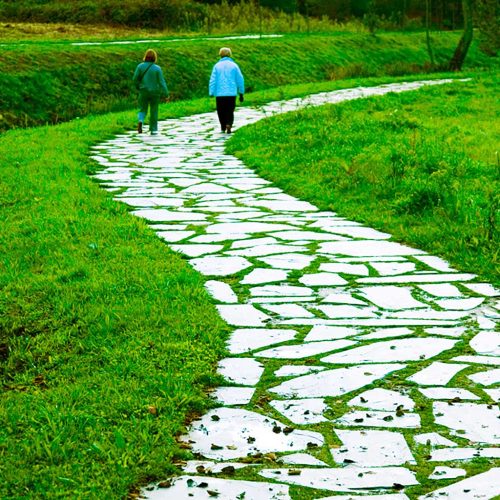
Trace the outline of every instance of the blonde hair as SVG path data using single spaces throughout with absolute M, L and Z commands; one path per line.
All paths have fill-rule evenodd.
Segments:
M 219 52 L 220 57 L 231 57 L 232 55 L 231 49 L 226 47 L 224 47 L 220 49 Z
M 156 63 L 158 58 L 157 53 L 152 49 L 148 49 L 145 54 L 143 60 L 143 61 Z

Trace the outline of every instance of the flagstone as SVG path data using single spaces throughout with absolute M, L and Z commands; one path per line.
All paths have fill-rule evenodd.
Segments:
M 229 303 L 238 303 L 238 297 L 234 292 L 229 284 L 218 281 L 210 280 L 205 283 L 205 287 L 212 297 L 216 300 L 220 302 Z
M 451 310 L 470 310 L 475 308 L 482 304 L 485 298 L 478 298 L 474 298 L 456 299 L 448 299 L 436 300 L 435 303 L 440 307 L 444 309 Z
M 500 356 L 500 333 L 492 331 L 482 331 L 472 339 L 469 343 L 470 345 L 478 354 L 494 356 Z
M 283 463 L 290 465 L 304 465 L 322 467 L 328 467 L 328 464 L 306 453 L 294 453 L 296 454 L 286 455 L 278 459 L 278 462 Z
M 488 386 L 493 385 L 500 382 L 500 368 L 495 368 L 497 369 L 493 369 L 472 374 L 467 377 L 474 382 L 481 385 Z
M 322 271 L 336 273 L 340 273 L 352 275 L 367 276 L 369 275 L 369 271 L 366 265 L 362 264 L 332 263 L 324 263 L 319 265 L 319 271 Z
M 377 311 L 373 308 L 369 307 L 362 307 L 347 305 L 320 305 L 315 307 L 315 309 L 319 310 L 329 318 L 372 318 L 377 317 L 375 313 Z
M 464 327 L 431 327 L 424 330 L 428 333 L 435 335 L 439 335 L 455 337 L 460 337 L 464 335 L 466 328 Z
M 367 500 L 365 499 L 372 500 L 409 500 L 408 496 L 404 494 L 373 494 L 368 496 L 366 495 L 354 495 L 348 494 L 350 495 L 338 495 L 326 497 L 321 497 L 321 500 Z
M 419 434 L 414 436 L 414 441 L 419 444 L 433 446 L 431 447 L 442 446 L 457 447 L 458 445 L 452 441 L 446 438 L 435 432 L 427 433 Z
M 222 375 L 229 382 L 245 386 L 255 386 L 259 381 L 264 369 L 263 364 L 252 358 L 225 358 L 220 361 L 218 365 L 218 373 Z
M 229 324 L 235 326 L 251 326 L 258 327 L 265 326 L 266 322 L 271 319 L 268 315 L 257 309 L 253 305 L 247 304 L 239 304 L 237 305 L 218 305 L 216 306 L 223 319 Z
M 205 214 L 184 212 L 178 211 L 171 211 L 164 209 L 144 209 L 138 210 L 132 212 L 133 215 L 152 221 L 162 222 L 183 221 L 205 221 L 207 217 Z
M 312 296 L 305 297 L 297 296 L 293 297 L 293 296 L 288 297 L 276 296 L 263 296 L 261 297 L 251 297 L 249 300 L 250 303 L 267 304 L 290 303 L 304 302 L 309 303 L 314 302 L 315 298 Z
M 232 249 L 245 248 L 252 247 L 260 245 L 265 245 L 277 243 L 277 239 L 270 237 L 263 237 L 259 238 L 253 238 L 241 241 L 236 241 L 232 243 L 231 247 Z
M 422 255 L 414 257 L 418 260 L 430 267 L 438 271 L 445 272 L 456 272 L 456 270 L 450 267 L 449 263 L 442 259 L 438 257 L 427 255 Z
M 488 283 L 468 283 L 462 285 L 480 295 L 491 297 L 495 297 L 500 296 L 500 291 Z
M 496 447 L 495 448 L 479 447 L 477 448 L 443 448 L 432 450 L 429 461 L 434 462 L 456 461 L 463 460 L 472 460 L 476 458 L 487 458 L 500 459 L 500 448 Z
M 191 259 L 190 264 L 199 272 L 208 276 L 228 276 L 236 273 L 251 266 L 249 261 L 242 257 L 209 256 Z
M 302 283 L 307 286 L 323 286 L 342 285 L 347 284 L 347 281 L 339 276 L 338 274 L 322 272 L 320 273 L 310 274 L 306 274 L 302 276 L 298 281 Z
M 201 243 L 199 244 L 208 243 L 213 243 L 226 241 L 239 240 L 243 240 L 250 237 L 250 234 L 234 233 L 232 234 L 206 234 L 197 236 L 189 240 L 190 243 Z
M 192 445 L 192 453 L 198 453 L 203 457 L 216 460 L 230 460 L 260 453 L 298 451 L 302 451 L 308 448 L 308 443 L 317 446 L 323 446 L 324 439 L 321 433 L 294 429 L 283 433 L 287 426 L 279 421 L 254 412 L 242 409 L 221 407 L 208 412 L 199 420 L 193 422 L 187 436 Z
M 285 365 L 275 371 L 274 375 L 277 377 L 283 377 L 298 376 L 307 374 L 313 372 L 317 372 L 326 369 L 326 367 L 319 366 L 297 365 Z
M 351 346 L 356 344 L 356 342 L 345 340 L 336 340 L 332 341 L 324 341 L 309 343 L 305 343 L 294 345 L 290 345 L 282 346 L 255 353 L 256 357 L 261 357 L 283 359 L 301 359 L 306 357 L 310 357 Z
M 399 256 L 414 255 L 423 253 L 421 250 L 413 249 L 394 242 L 374 240 L 372 241 L 360 240 L 355 241 L 335 242 L 321 243 L 318 251 L 329 254 L 345 255 L 359 257 L 386 256 Z
M 405 262 L 401 263 L 395 262 L 390 263 L 380 262 L 371 262 L 370 265 L 372 267 L 381 275 L 396 275 L 410 273 L 415 271 L 416 267 L 414 263 L 410 262 Z
M 288 275 L 288 271 L 282 270 L 277 270 L 265 268 L 254 268 L 250 273 L 245 276 L 243 280 L 241 280 L 240 284 L 256 284 L 269 283 L 279 281 L 285 281 Z
M 284 320 L 279 323 L 284 325 L 289 324 L 309 326 L 321 325 L 330 326 L 344 326 L 367 327 L 382 327 L 405 326 L 431 326 L 435 325 L 448 326 L 455 326 L 456 321 L 436 319 L 412 319 L 386 318 L 382 317 L 370 319 L 358 318 L 352 319 L 348 318 L 344 319 L 322 319 L 316 318 L 312 319 L 308 318 L 300 318 L 292 322 L 289 320 Z
M 465 364 L 447 363 L 436 361 L 406 379 L 419 385 L 430 386 L 443 385 L 441 386 L 447 385 L 456 374 L 469 366 Z
M 400 428 L 420 428 L 420 415 L 413 413 L 401 413 L 389 411 L 372 410 L 368 411 L 355 410 L 350 412 L 335 420 L 334 423 L 346 426 L 371 427 Z
M 228 255 L 232 255 L 246 257 L 259 257 L 276 254 L 282 254 L 290 251 L 291 247 L 288 245 L 282 245 L 276 244 L 274 245 L 258 245 L 248 248 L 233 250 L 226 252 Z M 293 250 L 300 251 L 307 251 L 306 247 L 294 247 Z
M 297 333 L 295 330 L 289 329 L 257 329 L 236 329 L 231 335 L 227 345 L 229 352 L 236 354 L 248 352 L 260 348 L 275 344 L 293 340 Z
M 500 388 L 495 388 L 497 389 L 483 389 L 485 393 L 486 393 L 490 396 L 492 400 L 496 402 L 500 402 Z
M 299 305 L 295 304 L 280 304 L 282 305 L 274 304 L 262 304 L 263 308 L 280 316 L 286 318 L 313 318 L 315 314 L 313 314 L 303 307 Z
M 157 231 L 157 235 L 164 240 L 168 242 L 176 242 L 184 240 L 196 233 L 193 231 L 184 231 L 179 230 L 175 231 Z
M 220 403 L 227 406 L 244 405 L 248 404 L 253 396 L 256 388 L 244 387 L 218 387 L 211 396 L 215 399 Z
M 295 270 L 300 270 L 305 268 L 309 266 L 317 257 L 313 255 L 306 255 L 298 253 L 288 253 L 270 257 L 257 258 L 257 260 L 261 261 L 273 268 Z
M 250 289 L 250 294 L 254 296 L 310 296 L 314 293 L 311 289 L 303 286 L 283 285 L 266 285 L 259 287 L 254 287 Z
M 394 286 L 390 285 L 388 286 L 376 286 L 360 288 L 357 292 L 361 294 L 371 302 L 381 308 L 395 310 L 427 307 L 425 304 L 413 298 L 411 288 Z
M 340 464 L 353 463 L 358 467 L 382 467 L 394 465 L 401 465 L 407 463 L 416 463 L 403 435 L 399 433 L 390 431 L 370 430 L 345 430 L 335 429 L 335 432 L 344 445 L 340 448 L 331 450 L 334 460 Z
M 285 224 L 277 224 L 261 222 L 227 222 L 225 223 L 219 223 L 213 224 L 207 228 L 207 233 L 221 233 L 225 234 L 230 233 L 261 233 L 273 231 L 293 229 L 293 227 Z
M 457 281 L 467 281 L 475 278 L 476 276 L 472 274 L 439 274 L 429 273 L 427 274 L 401 275 L 388 277 L 377 277 L 361 278 L 357 281 L 360 283 L 369 283 L 373 284 L 382 283 L 441 283 Z
M 349 327 L 336 327 L 320 325 L 315 325 L 310 331 L 307 335 L 304 340 L 306 342 L 316 341 L 331 340 L 341 339 L 346 337 L 358 335 L 359 331 L 357 329 Z
M 408 396 L 400 393 L 401 392 L 380 388 L 376 388 L 364 392 L 352 399 L 347 404 L 350 406 L 361 407 L 373 410 L 394 411 L 399 408 L 405 410 L 413 410 L 415 405 L 412 399 Z
M 323 224 L 322 229 L 324 230 L 358 239 L 369 240 L 385 240 L 391 238 L 390 234 L 378 231 L 367 227 L 357 226 L 339 226 L 327 224 Z M 371 246 L 371 241 L 367 241 L 366 244 Z
M 432 473 L 429 477 L 429 479 L 437 480 L 448 479 L 454 479 L 459 477 L 466 476 L 467 474 L 466 470 L 459 468 L 439 466 L 434 469 Z
M 182 199 L 171 198 L 151 197 L 125 197 L 116 197 L 115 200 L 119 201 L 131 206 L 136 207 L 143 207 L 166 206 L 170 206 L 175 207 L 182 206 L 184 202 Z
M 418 319 L 420 318 L 424 319 L 451 320 L 459 320 L 468 316 L 468 312 L 456 311 L 437 311 L 433 309 L 420 309 L 407 311 L 409 310 L 391 312 L 391 317 L 398 318 Z
M 376 340 L 390 338 L 394 338 L 398 337 L 412 335 L 416 333 L 414 331 L 406 327 L 401 327 L 399 328 L 392 328 L 378 329 L 373 332 L 369 334 L 360 335 L 356 338 L 363 341 L 370 340 Z
M 367 303 L 359 299 L 352 296 L 349 292 L 340 291 L 335 291 L 335 289 L 325 288 L 321 288 L 317 291 L 320 297 L 324 297 L 321 302 L 328 303 L 334 303 L 356 305 L 367 305 Z
M 482 398 L 465 389 L 459 388 L 437 387 L 430 387 L 428 388 L 420 388 L 419 390 L 426 398 L 436 400 L 451 400 L 455 399 L 462 400 L 478 400 Z
M 477 315 L 476 320 L 480 329 L 484 329 L 486 330 L 491 329 L 495 329 L 497 325 L 497 323 L 486 317 L 485 316 Z
M 190 257 L 197 257 L 202 256 L 207 254 L 216 253 L 223 249 L 223 245 L 199 244 L 181 244 L 179 245 L 171 245 L 171 248 L 176 251 L 184 254 Z
M 500 468 L 493 468 L 488 471 L 480 474 L 475 475 L 434 491 L 428 494 L 420 496 L 419 499 L 430 499 L 434 498 L 439 499 L 447 498 L 452 499 L 470 498 L 479 499 L 491 499 L 500 495 Z
M 270 388 L 269 391 L 279 394 L 284 397 L 309 398 L 336 396 L 345 394 L 361 388 L 371 383 L 376 380 L 383 378 L 390 373 L 403 369 L 407 365 L 394 363 L 392 364 L 385 364 L 357 366 L 327 370 L 317 373 L 301 376 L 284 382 L 277 386 Z
M 272 236 L 283 240 L 294 241 L 299 240 L 322 241 L 332 241 L 347 240 L 341 236 L 330 234 L 312 231 L 302 230 L 296 230 L 294 231 L 284 231 L 273 233 L 272 232 Z
M 486 356 L 482 356 L 465 355 L 459 356 L 451 359 L 451 361 L 455 361 L 471 363 L 477 364 L 492 365 L 500 365 L 500 357 Z
M 322 398 L 310 398 L 308 399 L 276 400 L 270 401 L 270 405 L 272 406 L 280 413 L 292 422 L 299 425 L 314 424 L 329 421 L 322 415 L 328 408 L 328 407 Z

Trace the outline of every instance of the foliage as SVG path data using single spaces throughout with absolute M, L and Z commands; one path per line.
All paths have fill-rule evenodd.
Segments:
M 465 83 L 455 83 L 448 87 L 433 87 L 414 93 L 405 93 L 304 111 L 271 119 L 244 129 L 231 140 L 229 149 L 267 178 L 275 182 L 287 192 L 327 210 L 331 209 L 342 215 L 394 234 L 398 240 L 447 258 L 456 268 L 480 274 L 484 278 L 498 283 L 500 236 L 500 185 L 497 144 L 495 140 L 500 131 L 499 117 L 498 73 L 491 73 Z

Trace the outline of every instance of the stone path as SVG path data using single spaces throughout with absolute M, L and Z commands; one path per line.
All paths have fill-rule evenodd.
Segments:
M 390 235 L 363 226 L 289 196 L 224 152 L 225 135 L 221 134 L 214 113 L 163 121 L 161 136 L 124 134 L 95 148 L 93 157 L 104 169 L 95 177 L 122 202 L 134 208 L 132 213 L 147 220 L 155 232 L 207 279 L 206 286 L 221 316 L 234 328 L 228 341 L 229 357 L 221 361 L 218 369 L 227 382 L 212 395 L 221 405 L 193 423 L 184 439 L 197 459 L 185 463 L 184 475 L 144 492 L 146 499 L 217 498 L 221 499 L 366 498 L 398 500 L 410 498 L 492 498 L 500 493 L 500 428 L 498 404 L 500 396 L 500 333 L 495 331 L 499 316 L 499 293 L 489 284 L 476 282 L 474 274 L 459 272 L 439 258 L 392 241 Z M 240 127 L 271 115 L 307 106 L 415 89 L 444 81 L 433 81 L 344 90 L 268 104 L 260 109 L 238 108 L 236 125 Z M 435 483 L 434 491 L 426 496 L 407 496 L 423 480 Z M 469 472 L 470 459 L 484 457 L 483 465 Z M 295 489 L 294 485 L 315 489 L 316 495 Z

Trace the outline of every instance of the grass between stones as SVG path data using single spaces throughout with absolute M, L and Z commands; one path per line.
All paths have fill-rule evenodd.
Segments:
M 127 207 L 118 203 L 87 176 L 96 166 L 87 156 L 90 146 L 121 132 L 135 122 L 135 114 L 129 112 L 77 120 L 53 127 L 9 131 L 0 138 L 3 173 L 0 195 L 0 211 L 2 215 L 0 293 L 0 366 L 3 388 L 0 409 L 0 459 L 2 474 L 0 497 L 52 498 L 56 496 L 105 498 L 125 496 L 135 486 L 174 472 L 173 460 L 186 456 L 174 440 L 188 416 L 204 410 L 209 404 L 203 390 L 217 383 L 214 366 L 224 354 L 223 344 L 227 330 L 203 288 L 203 280 L 161 242 L 141 219 L 129 216 Z M 250 96 L 247 105 L 359 84 L 384 83 L 380 80 L 335 82 L 288 87 Z M 180 116 L 213 110 L 213 104 L 206 99 L 162 106 L 162 118 Z M 257 140 L 264 143 L 277 130 L 272 120 Z M 240 140 L 256 128 L 241 132 Z
M 261 121 L 238 132 L 228 144 L 228 150 L 290 194 L 314 204 L 324 210 L 332 209 L 341 215 L 395 235 L 397 240 L 446 258 L 458 269 L 478 273 L 484 279 L 498 283 L 499 268 L 500 202 L 499 115 L 498 72 L 476 74 L 471 81 L 398 94 L 394 94 L 304 110 Z

